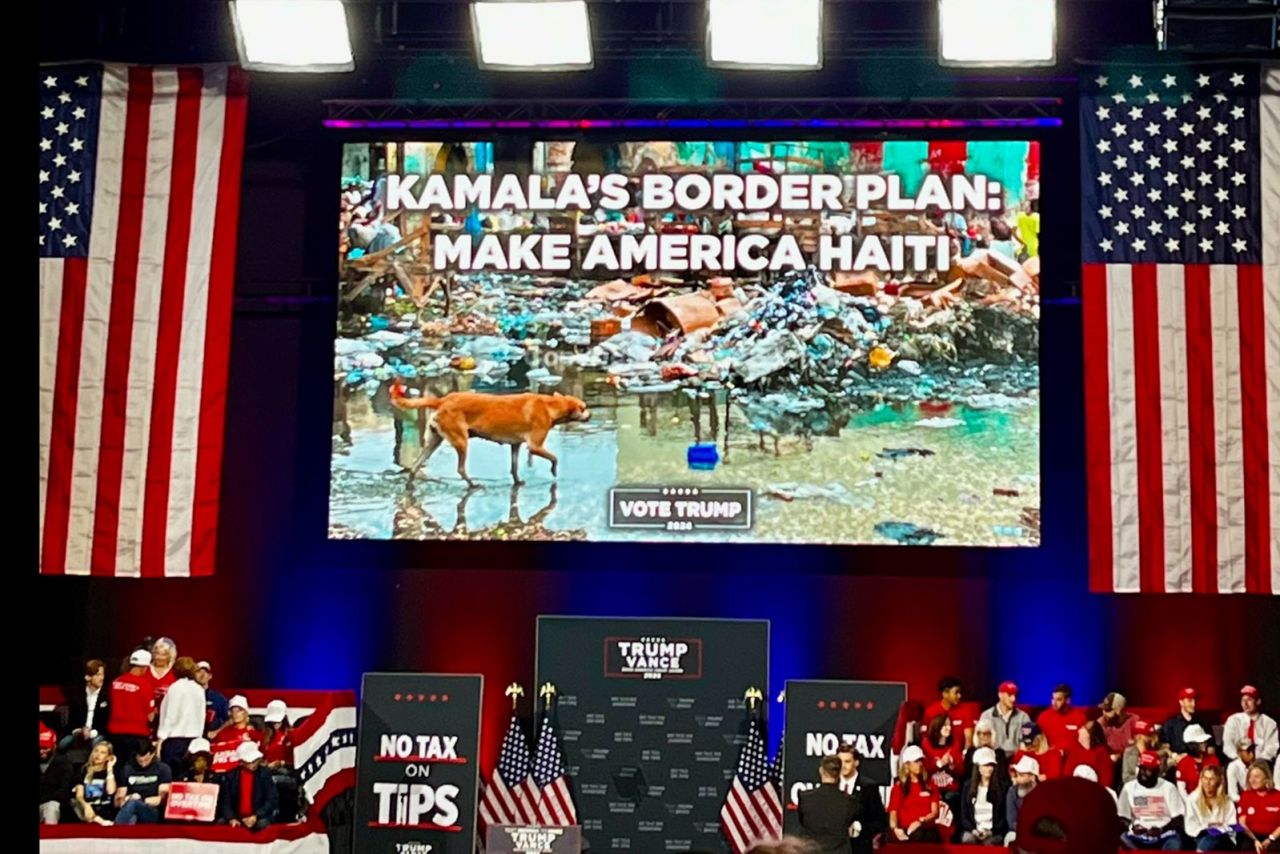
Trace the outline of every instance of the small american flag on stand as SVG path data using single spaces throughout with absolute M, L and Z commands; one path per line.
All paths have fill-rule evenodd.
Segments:
M 247 82 L 245 74 L 227 66 L 149 67 L 88 63 L 39 68 L 39 365 L 40 573 L 127 577 L 209 576 L 214 568 Z
M 482 796 L 479 809 L 481 839 L 489 825 L 501 824 L 520 825 L 537 825 L 539 821 L 537 807 L 540 792 L 532 774 L 528 743 L 514 713 L 501 747 L 498 763 Z
M 1280 71 L 1258 66 L 1110 68 L 1081 76 L 1083 309 L 1091 586 L 1097 592 L 1280 593 Z
M 539 735 L 534 763 L 534 778 L 540 793 L 537 812 L 541 824 L 545 826 L 569 826 L 579 824 L 561 751 L 551 720 L 551 713 L 549 709 L 545 715 Z
M 783 809 L 778 787 L 771 778 L 764 739 L 758 718 L 752 717 L 747 738 L 740 753 L 736 771 L 720 814 L 722 830 L 734 854 L 742 854 L 758 843 L 778 841 L 781 837 Z

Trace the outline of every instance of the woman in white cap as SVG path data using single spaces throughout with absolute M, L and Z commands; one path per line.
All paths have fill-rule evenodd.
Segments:
M 288 718 L 288 708 L 283 700 L 275 699 L 268 703 L 264 717 L 265 729 L 262 747 L 264 754 L 264 762 L 271 771 L 279 792 L 279 821 L 291 822 L 296 818 L 298 811 L 298 787 L 294 772 L 294 749 L 291 725 Z
M 1220 766 L 1221 762 L 1208 745 L 1212 738 L 1199 724 L 1191 724 L 1185 728 L 1182 736 L 1188 752 L 1180 759 L 1176 766 L 1176 779 L 1180 790 L 1184 798 L 1188 798 L 1197 788 L 1203 768 L 1207 766 Z
M 929 783 L 924 764 L 925 754 L 919 746 L 911 745 L 905 748 L 900 757 L 899 781 L 893 786 L 888 806 L 889 842 L 941 842 L 937 821 L 940 811 L 940 795 Z
M 248 701 L 243 695 L 234 695 L 229 702 L 229 718 L 226 724 L 209 738 L 213 745 L 215 771 L 223 772 L 234 765 L 234 752 L 242 742 L 251 742 L 261 747 L 262 733 L 253 723 L 250 717 Z
M 1005 812 L 1005 785 L 999 770 L 996 751 L 989 747 L 981 747 L 972 752 L 972 772 L 961 790 L 959 827 L 962 844 L 1001 845 L 1008 830 Z

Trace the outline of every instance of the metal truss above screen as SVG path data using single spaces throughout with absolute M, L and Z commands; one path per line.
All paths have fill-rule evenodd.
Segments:
M 996 97 L 977 100 L 964 98 L 912 99 L 749 99 L 694 103 L 648 102 L 619 99 L 528 101 L 491 101 L 483 103 L 420 103 L 390 100 L 326 100 L 326 126 L 342 129 L 523 129 L 602 130 L 652 128 L 682 129 L 717 128 L 733 129 L 841 128 L 1056 127 L 1062 125 L 1063 99 L 1056 97 Z

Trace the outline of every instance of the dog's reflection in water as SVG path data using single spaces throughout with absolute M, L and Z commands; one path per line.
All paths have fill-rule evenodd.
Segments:
M 414 489 L 422 484 L 409 479 L 402 494 L 397 500 L 393 518 L 393 539 L 550 539 L 544 523 L 557 506 L 557 486 L 555 482 L 550 483 L 547 503 L 526 520 L 521 519 L 519 509 L 520 484 L 505 484 L 509 492 L 508 513 L 506 521 L 473 530 L 467 526 L 467 504 L 480 489 L 473 486 L 462 491 L 456 506 L 456 518 L 452 528 L 445 528 L 422 504 Z

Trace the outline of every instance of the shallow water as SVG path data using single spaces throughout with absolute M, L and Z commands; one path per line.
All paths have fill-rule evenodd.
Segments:
M 693 406 L 683 391 L 642 394 L 620 394 L 596 372 L 584 372 L 558 387 L 584 398 L 591 408 L 592 422 L 555 427 L 546 446 L 560 458 L 559 476 L 553 481 L 547 461 L 519 456 L 524 487 L 512 486 L 509 448 L 476 438 L 469 445 L 468 471 L 479 487 L 470 491 L 456 473 L 457 454 L 446 444 L 433 455 L 412 485 L 396 460 L 394 413 L 388 408 L 374 408 L 362 392 L 348 402 L 351 445 L 334 438 L 329 531 L 335 537 L 430 539 L 440 537 L 623 540 L 746 540 L 771 542 L 894 543 L 911 531 L 939 545 L 1037 545 L 1039 541 L 1039 401 L 1034 395 L 1014 409 L 972 409 L 957 404 L 944 412 L 908 404 L 886 404 L 853 415 L 837 436 L 778 436 L 753 434 L 742 410 L 735 403 L 728 416 L 730 440 L 726 452 L 724 397 Z M 609 529 L 609 490 L 616 486 L 748 487 L 755 492 L 755 527 L 749 532 L 702 531 L 671 533 L 656 529 Z M 690 471 L 685 452 L 694 441 L 716 442 L 722 461 L 711 471 Z M 890 460 L 880 456 L 887 448 L 932 450 L 932 455 L 909 453 Z M 410 465 L 418 452 L 415 437 L 400 459 Z

